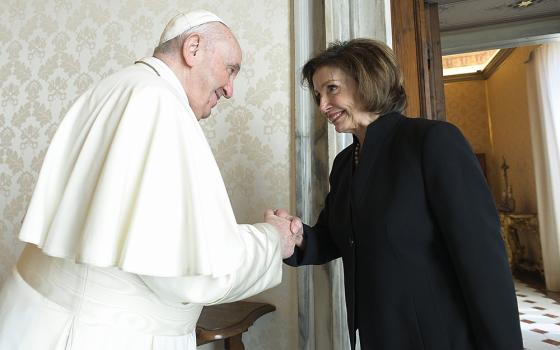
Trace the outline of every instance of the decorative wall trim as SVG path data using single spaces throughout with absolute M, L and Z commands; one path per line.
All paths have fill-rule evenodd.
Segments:
M 507 49 L 501 49 L 485 68 L 485 70 L 474 73 L 459 74 L 447 76 L 444 77 L 444 82 L 447 83 L 467 81 L 478 80 L 484 80 L 488 79 L 511 54 L 516 48 L 509 48 Z
M 478 24 L 478 28 L 483 27 L 499 25 L 508 24 L 514 26 L 518 25 L 518 22 L 529 22 L 536 23 L 540 21 L 541 19 L 549 17 L 560 16 L 560 12 L 556 11 L 552 11 L 543 17 L 542 14 L 539 14 L 531 16 L 525 16 L 521 19 L 517 18 L 501 18 L 497 20 L 486 21 Z M 461 25 L 446 26 L 442 31 L 447 33 L 456 31 L 472 29 L 474 27 L 470 24 L 465 24 Z
M 516 48 L 509 48 L 507 49 L 501 49 L 485 68 L 482 73 L 484 79 L 488 79 L 499 67 L 513 52 Z
M 481 27 L 451 31 L 441 32 L 441 39 L 442 51 L 444 55 L 466 52 L 500 48 L 506 48 L 546 43 L 553 39 L 560 37 L 560 16 L 551 16 L 534 20 L 529 20 L 498 24 Z

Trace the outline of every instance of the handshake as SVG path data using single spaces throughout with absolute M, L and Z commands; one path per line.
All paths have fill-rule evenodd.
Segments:
M 290 215 L 285 209 L 278 209 L 274 210 L 270 209 L 267 209 L 264 214 L 265 222 L 275 227 L 278 232 L 281 239 L 281 250 L 282 258 L 285 259 L 293 255 L 295 247 L 296 246 L 303 248 L 303 225 L 301 219 L 298 217 Z

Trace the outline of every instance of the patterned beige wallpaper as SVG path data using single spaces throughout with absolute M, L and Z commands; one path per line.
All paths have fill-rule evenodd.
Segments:
M 244 52 L 242 70 L 236 82 L 234 98 L 219 105 L 209 120 L 203 122 L 203 127 L 215 152 L 239 222 L 252 222 L 262 220 L 262 212 L 267 207 L 289 207 L 292 193 L 290 184 L 291 104 L 290 0 L 255 1 L 245 0 L 226 2 L 214 0 L 127 0 L 123 1 L 49 0 L 2 0 L 0 4 L 0 145 L 0 283 L 5 279 L 21 248 L 16 238 L 48 144 L 64 113 L 77 96 L 94 82 L 143 56 L 149 55 L 168 19 L 180 11 L 202 8 L 215 12 L 226 21 L 237 35 Z M 245 337 L 249 349 L 293 349 L 297 347 L 297 314 L 296 277 L 294 271 L 286 269 L 281 286 L 256 298 L 275 304 L 279 310 L 257 322 Z
M 476 153 L 482 153 L 489 154 L 491 151 L 491 143 L 489 135 L 489 124 L 486 99 L 486 94 L 485 81 L 479 80 L 474 81 L 470 81 L 450 83 L 445 83 L 445 96 L 447 120 L 459 127 L 470 143 Z
M 488 181 L 497 202 L 499 202 L 504 185 L 501 167 L 503 156 L 509 165 L 508 175 L 516 204 L 516 212 L 537 212 L 535 183 L 530 130 L 530 122 L 528 112 L 525 62 L 532 47 L 522 47 L 515 50 L 487 80 L 458 82 L 445 84 L 445 91 L 447 119 L 459 127 L 471 144 L 475 152 L 482 152 L 486 154 Z
M 475 153 L 484 153 L 486 166 L 487 180 L 492 192 L 499 190 L 499 184 L 490 174 L 490 162 L 492 158 L 492 144 L 490 126 L 490 122 L 487 105 L 486 82 L 482 80 L 447 83 L 445 85 L 445 99 L 447 118 L 448 121 L 456 125 L 460 129 L 471 145 Z
M 487 86 L 489 106 L 489 111 L 491 115 L 495 149 L 492 161 L 493 167 L 492 171 L 493 177 L 499 179 L 500 191 L 504 188 L 499 166 L 504 156 L 509 165 L 508 176 L 513 189 L 513 195 L 516 202 L 516 211 L 537 213 L 536 193 L 529 117 L 528 108 L 526 74 L 526 67 L 524 63 L 527 59 L 530 51 L 535 47 L 531 46 L 516 49 L 487 81 Z

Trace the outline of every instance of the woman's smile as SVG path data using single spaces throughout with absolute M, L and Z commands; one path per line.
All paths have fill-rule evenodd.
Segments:
M 327 113 L 327 117 L 330 123 L 335 124 L 337 120 L 338 120 L 345 116 L 346 114 L 344 110 L 343 110 L 335 112 Z

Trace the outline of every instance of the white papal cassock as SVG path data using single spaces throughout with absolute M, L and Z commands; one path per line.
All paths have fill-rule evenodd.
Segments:
M 237 224 L 215 159 L 178 79 L 162 61 L 149 57 L 103 80 L 78 99 L 63 120 L 49 147 L 19 238 L 28 243 L 12 275 L 0 292 L 0 350 L 103 349 L 196 349 L 195 326 L 203 305 L 239 300 L 278 284 L 281 279 L 280 239 L 269 224 L 243 225 Z

